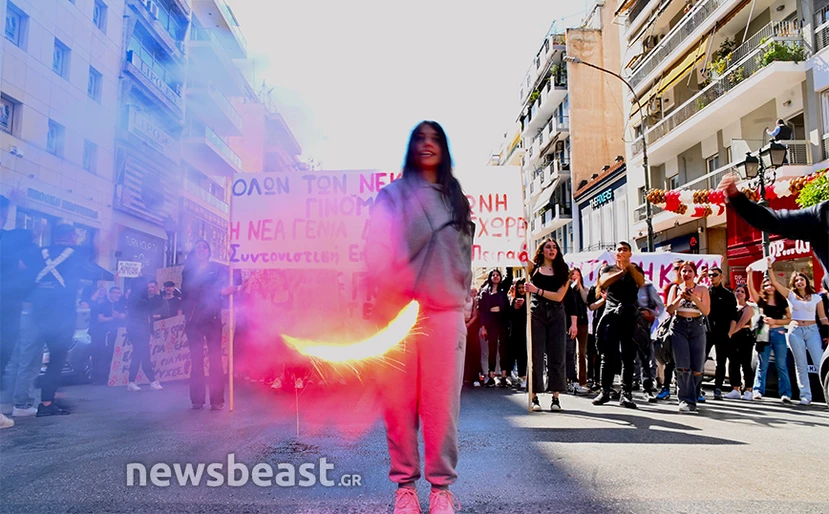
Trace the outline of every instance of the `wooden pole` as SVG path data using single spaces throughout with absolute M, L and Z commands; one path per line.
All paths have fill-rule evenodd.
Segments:
M 235 323 L 234 294 L 232 293 L 229 298 L 228 340 L 228 348 L 229 354 L 228 358 L 229 402 L 229 411 L 233 413 L 234 407 L 234 341 Z M 230 244 L 232 231 L 233 209 L 233 196 L 231 193 L 229 207 L 228 238 L 228 244 Z M 229 285 L 233 286 L 233 268 L 232 264 L 228 263 L 229 281 Z M 233 179 L 234 178 L 230 177 L 226 189 L 230 191 Z
M 525 289 L 525 304 L 527 308 L 527 372 L 528 412 L 532 412 L 533 383 L 532 376 L 532 341 L 531 318 L 531 308 L 529 300 L 530 296 Z M 522 168 L 521 172 L 522 190 L 522 204 L 524 207 L 526 228 L 525 233 L 527 248 L 527 256 L 528 260 L 532 258 L 530 213 L 532 212 L 531 206 L 527 205 L 526 189 L 524 182 L 524 172 Z M 526 268 L 526 281 L 529 282 L 529 262 Z

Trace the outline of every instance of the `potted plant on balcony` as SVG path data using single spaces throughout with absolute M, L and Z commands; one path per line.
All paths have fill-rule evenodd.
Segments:
M 829 174 L 824 173 L 805 185 L 800 192 L 796 202 L 803 208 L 809 207 L 820 203 L 829 199 Z
M 806 52 L 804 46 L 798 42 L 790 45 L 783 42 L 775 41 L 770 41 L 766 47 L 764 52 L 757 57 L 757 63 L 759 67 L 763 67 L 773 62 L 778 61 L 801 62 L 806 60 Z M 766 44 L 767 38 L 765 38 L 761 41 L 761 45 Z
M 536 90 L 532 92 L 529 98 L 529 103 L 532 104 L 539 98 L 540 94 L 537 90 Z

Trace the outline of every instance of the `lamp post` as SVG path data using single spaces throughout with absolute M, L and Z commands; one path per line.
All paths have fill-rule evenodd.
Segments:
M 584 61 L 580 58 L 568 55 L 563 58 L 567 62 L 575 64 L 582 64 L 589 67 L 610 75 L 618 79 L 625 84 L 630 91 L 638 107 L 640 113 L 642 113 L 642 142 L 643 166 L 645 181 L 645 186 L 646 194 L 645 198 L 648 252 L 654 252 L 654 233 L 652 219 L 652 207 L 646 193 L 651 190 L 646 138 L 647 136 L 647 119 L 641 105 L 639 97 L 631 85 L 619 74 L 591 63 Z
M 761 198 L 760 205 L 764 206 L 768 206 L 765 189 L 766 183 L 766 169 L 775 170 L 785 164 L 787 147 L 775 140 L 771 140 L 768 145 L 761 147 L 756 153 L 747 152 L 744 160 L 739 162 L 735 163 L 734 168 L 745 176 L 749 180 L 757 179 L 760 189 L 760 194 Z M 769 255 L 769 235 L 767 231 L 762 231 L 763 256 L 765 260 Z M 773 183 L 775 179 L 773 177 L 771 182 Z

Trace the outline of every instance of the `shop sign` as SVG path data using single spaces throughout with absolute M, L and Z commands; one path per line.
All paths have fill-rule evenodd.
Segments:
M 95 210 L 56 196 L 42 192 L 32 188 L 28 188 L 27 193 L 27 198 L 50 206 L 64 211 L 97 220 L 99 217 L 99 212 Z
M 179 163 L 179 148 L 178 141 L 154 122 L 150 117 L 139 111 L 133 106 L 129 106 L 128 127 L 129 132 L 130 132 L 146 142 L 151 146 L 175 163 Z
M 591 199 L 591 208 L 596 209 L 604 205 L 613 201 L 614 197 L 614 190 L 610 189 L 600 193 Z
M 775 259 L 783 259 L 803 257 L 809 256 L 811 253 L 811 246 L 809 242 L 798 240 L 781 239 L 769 243 L 769 255 Z
M 157 269 L 163 267 L 165 246 L 165 240 L 133 229 L 124 228 L 119 237 L 119 243 L 118 248 L 121 253 L 120 258 L 126 261 L 140 262 L 143 274 L 150 273 L 154 274 Z

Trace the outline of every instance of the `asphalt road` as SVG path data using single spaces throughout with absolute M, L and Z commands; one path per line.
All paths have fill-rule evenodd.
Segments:
M 65 388 L 66 403 L 74 409 L 73 415 L 59 418 L 24 418 L 12 429 L 0 431 L 0 511 L 12 513 L 108 512 L 359 513 L 391 512 L 392 484 L 387 480 L 388 460 L 376 394 L 370 385 L 352 385 L 328 391 L 306 390 L 299 398 L 292 392 L 275 394 L 258 386 L 238 389 L 235 412 L 191 411 L 185 384 L 173 383 L 160 392 L 127 393 L 123 388 L 81 386 Z M 630 411 L 612 404 L 595 408 L 586 397 L 563 396 L 564 413 L 526 413 L 526 396 L 504 390 L 464 390 L 462 405 L 460 478 L 453 490 L 467 513 L 640 513 L 663 512 L 829 513 L 829 410 L 825 405 L 787 406 L 776 400 L 707 402 L 699 415 L 676 413 L 676 402 L 652 406 L 640 401 L 640 410 Z M 256 463 L 316 463 L 323 457 L 335 467 L 327 475 L 337 481 L 344 475 L 360 474 L 360 485 L 327 487 L 227 486 L 193 486 L 127 486 L 127 464 L 226 463 L 229 453 L 250 468 Z M 427 506 L 428 484 L 420 482 L 422 505 Z

